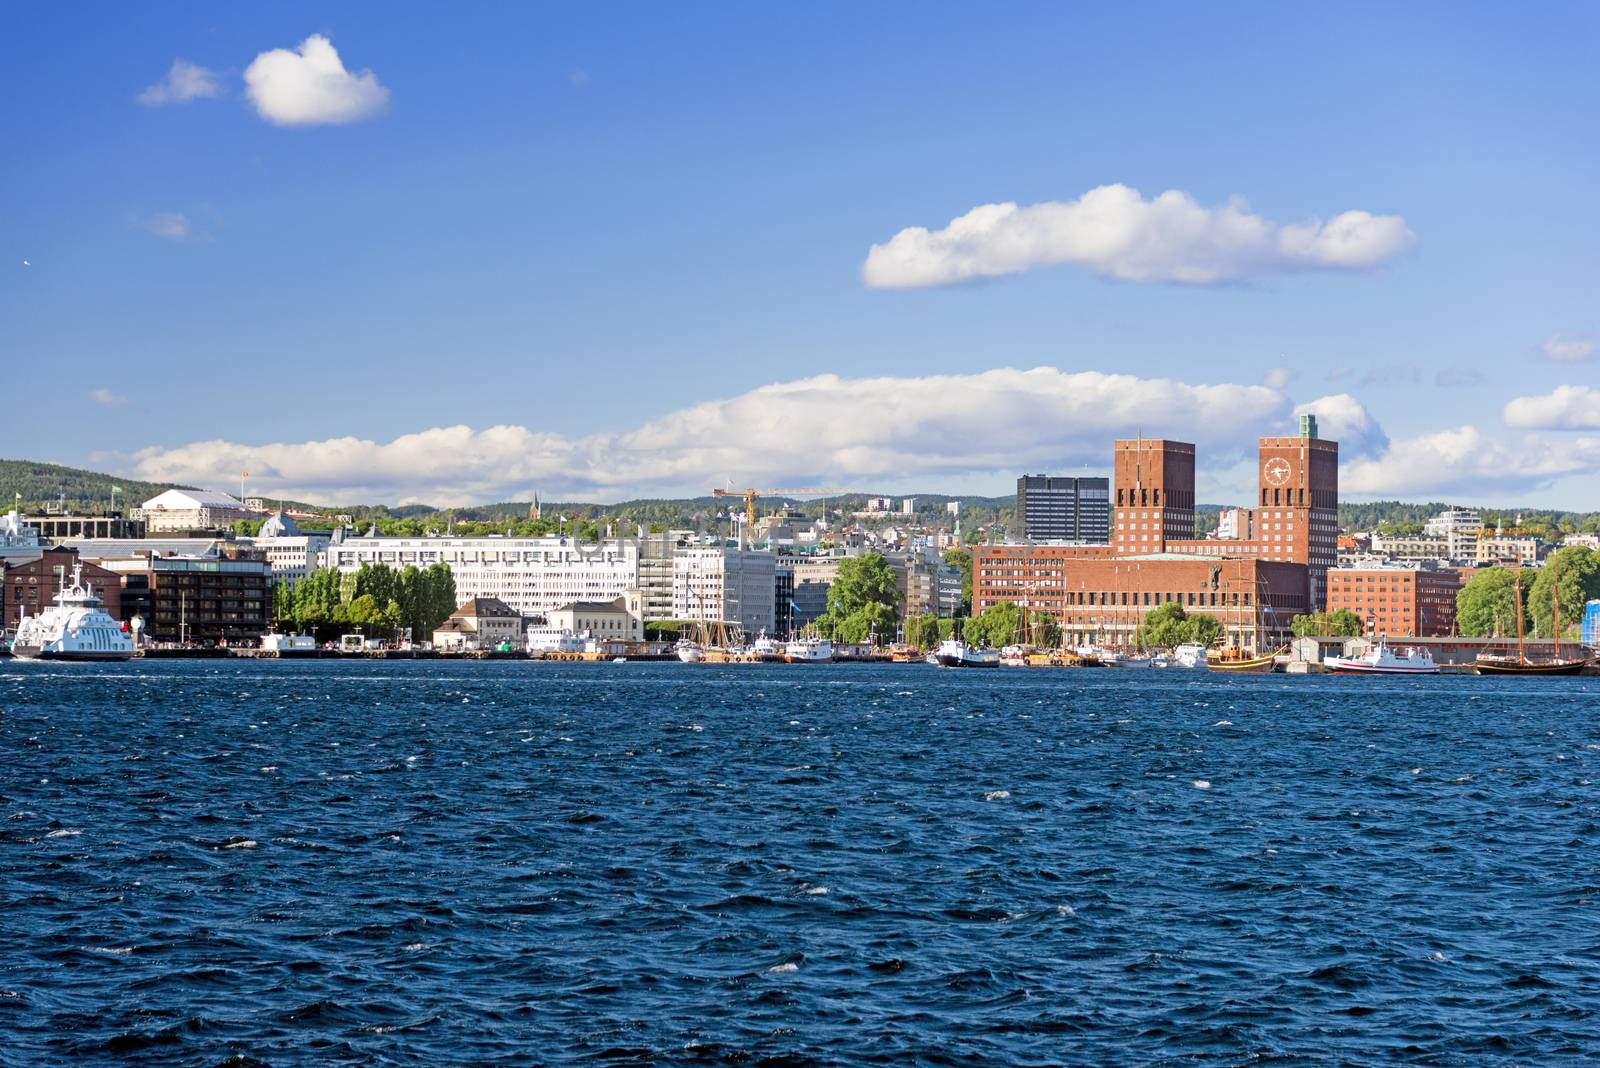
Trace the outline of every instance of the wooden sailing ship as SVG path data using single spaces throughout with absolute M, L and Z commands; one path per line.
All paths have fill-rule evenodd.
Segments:
M 1593 661 L 1586 659 L 1565 659 L 1561 656 L 1558 557 L 1553 554 L 1549 563 L 1552 569 L 1552 630 L 1555 636 L 1553 655 L 1549 661 L 1537 661 L 1527 658 L 1524 637 L 1524 620 L 1520 587 L 1521 567 L 1516 570 L 1514 581 L 1517 633 L 1517 646 L 1515 656 L 1485 651 L 1479 653 L 1475 660 L 1477 674 L 1492 675 L 1536 676 L 1577 675 Z

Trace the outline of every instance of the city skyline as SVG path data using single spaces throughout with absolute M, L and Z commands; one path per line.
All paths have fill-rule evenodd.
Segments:
M 209 23 L 168 10 L 89 9 L 28 11 L 1 50 L 38 103 L 0 116 L 13 156 L 0 170 L 6 253 L 0 276 L 0 343 L 37 400 L 12 413 L 5 455 L 226 490 L 248 469 L 252 492 L 308 500 L 441 504 L 703 495 L 716 485 L 797 485 L 1004 496 L 1020 473 L 1107 474 L 1111 440 L 1144 431 L 1197 445 L 1197 496 L 1223 504 L 1249 500 L 1255 440 L 1312 411 L 1342 452 L 1341 495 L 1582 509 L 1600 491 L 1600 390 L 1595 390 L 1594 216 L 1585 47 L 1600 17 L 1578 4 L 1519 14 L 1350 6 L 1333 26 L 1314 13 L 1258 8 L 1229 24 L 1180 7 L 1107 14 L 1022 6 L 1008 22 L 978 26 L 957 7 L 814 13 L 628 10 L 429 13 L 289 4 Z

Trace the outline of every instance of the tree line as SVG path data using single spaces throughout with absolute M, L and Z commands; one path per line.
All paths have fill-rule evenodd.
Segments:
M 315 635 L 322 642 L 357 630 L 371 637 L 395 638 L 409 628 L 413 640 L 427 640 L 435 629 L 445 622 L 457 607 L 455 581 L 449 567 L 441 562 L 422 569 L 410 565 L 398 570 L 381 563 L 364 564 L 351 574 L 329 569 L 319 570 L 294 583 L 279 583 L 273 587 L 273 616 L 277 627 Z

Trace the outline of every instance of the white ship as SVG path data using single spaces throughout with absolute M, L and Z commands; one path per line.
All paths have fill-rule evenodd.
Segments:
M 948 639 L 941 642 L 936 655 L 939 666 L 956 668 L 965 667 L 987 668 L 1000 666 L 1000 653 L 994 649 L 973 647 L 958 639 Z
M 697 663 L 701 661 L 703 654 L 700 644 L 687 639 L 680 639 L 674 647 L 678 659 L 684 663 Z
M 764 631 L 759 633 L 749 651 L 757 658 L 763 660 L 773 660 L 781 658 L 784 652 L 784 646 L 775 639 L 767 636 Z
M 553 653 L 580 653 L 584 651 L 585 645 L 584 640 L 566 629 L 547 625 L 535 625 L 527 628 L 525 635 L 526 639 L 526 649 L 530 654 L 541 655 Z
M 22 616 L 12 646 L 12 653 L 19 658 L 84 661 L 119 661 L 133 658 L 136 644 L 122 626 L 100 607 L 102 601 L 81 583 L 81 563 L 74 566 L 72 584 L 56 595 L 54 605 L 36 616 Z
M 1324 667 L 1331 673 L 1366 674 L 1437 674 L 1440 670 L 1427 649 L 1405 648 L 1403 655 L 1396 652 L 1381 640 L 1362 653 L 1355 657 L 1331 656 L 1324 659 Z
M 1185 643 L 1174 648 L 1168 662 L 1167 666 L 1176 668 L 1195 669 L 1205 668 L 1207 660 L 1207 650 L 1204 645 L 1197 643 Z
M 834 658 L 834 649 L 831 641 L 814 637 L 788 642 L 784 648 L 784 660 L 790 663 L 804 663 L 831 662 Z

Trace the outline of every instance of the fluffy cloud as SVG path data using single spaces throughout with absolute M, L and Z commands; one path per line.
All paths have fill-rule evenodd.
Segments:
M 212 98 L 222 95 L 222 90 L 215 73 L 205 68 L 181 59 L 176 59 L 163 79 L 142 91 L 136 99 L 141 105 L 154 106 L 186 102 L 200 98 Z
M 703 493 L 729 479 L 740 485 L 831 485 L 864 489 L 914 478 L 947 479 L 983 472 L 997 481 L 1027 469 L 1108 468 L 1111 438 L 1143 431 L 1196 442 L 1211 462 L 1222 462 L 1252 450 L 1255 437 L 1287 422 L 1291 404 L 1279 391 L 1260 385 L 1204 384 L 1042 368 L 907 378 L 844 378 L 832 374 L 772 385 L 668 413 L 630 432 L 572 438 L 518 426 L 436 428 L 382 442 L 353 438 L 257 446 L 217 440 L 97 459 L 140 479 L 223 486 L 241 470 L 252 472 L 252 486 L 264 493 L 332 503 L 370 501 L 473 503 L 528 497 L 533 491 L 603 499 L 653 492 Z
M 103 387 L 93 390 L 89 395 L 90 399 L 103 406 L 110 407 L 119 407 L 127 404 L 128 398 L 115 392 L 108 388 Z
M 1470 424 L 1396 441 L 1381 455 L 1341 466 L 1341 492 L 1365 496 L 1408 494 L 1479 496 L 1499 492 L 1527 493 L 1546 487 L 1563 478 L 1600 473 L 1600 437 L 1550 439 L 1528 434 L 1512 441 L 1492 438 Z
M 1117 280 L 1207 285 L 1270 274 L 1310 270 L 1360 270 L 1374 267 L 1410 249 L 1416 240 L 1402 217 L 1351 210 L 1329 220 L 1283 225 L 1251 213 L 1240 198 L 1214 208 L 1201 207 L 1188 193 L 1172 190 L 1146 201 L 1136 189 L 1118 184 L 1097 187 L 1071 202 L 1047 202 L 1025 207 L 1012 203 L 984 204 L 953 220 L 941 231 L 911 226 L 871 248 L 861 271 L 864 284 L 877 288 L 911 288 L 945 285 L 1021 272 L 1039 266 L 1071 264 Z
M 322 35 L 311 35 L 294 51 L 275 49 L 259 54 L 244 72 L 247 94 L 261 118 L 278 125 L 344 124 L 381 114 L 387 105 L 388 93 L 370 69 L 353 74 L 347 71 L 331 42 Z
M 181 241 L 195 236 L 190 220 L 182 213 L 161 213 L 138 220 L 138 225 L 154 235 L 168 239 Z
M 1506 405 L 1503 415 L 1506 425 L 1514 428 L 1555 430 L 1600 429 L 1600 391 L 1586 385 L 1561 385 L 1548 394 L 1515 398 Z
M 1554 334 L 1540 345 L 1540 350 L 1547 359 L 1557 362 L 1586 362 L 1594 358 L 1597 350 L 1594 339 L 1586 334 Z

